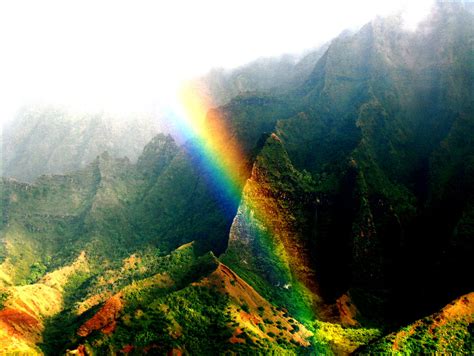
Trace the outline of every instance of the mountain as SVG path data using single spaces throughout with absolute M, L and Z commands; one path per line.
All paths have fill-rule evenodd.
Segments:
M 4 177 L 1 181 L 0 351 L 50 354 L 203 354 L 207 353 L 320 354 L 439 352 L 472 352 L 472 286 L 471 270 L 474 194 L 473 62 L 474 15 L 463 4 L 436 4 L 433 14 L 414 31 L 405 30 L 401 17 L 377 18 L 355 33 L 345 33 L 332 41 L 321 56 L 312 56 L 298 80 L 288 80 L 297 64 L 276 60 L 281 86 L 268 86 L 265 73 L 236 95 L 230 88 L 216 94 L 222 105 L 209 110 L 204 126 L 222 147 L 220 164 L 230 168 L 227 146 L 238 146 L 243 156 L 234 164 L 236 181 L 231 200 L 218 179 L 205 145 L 196 138 L 178 146 L 172 137 L 160 133 L 151 139 L 135 161 L 101 152 L 85 166 L 64 174 L 41 176 L 31 184 Z
M 15 330 L 3 336 L 2 345 L 9 345 L 1 351 L 41 352 L 54 353 L 69 351 L 84 354 L 130 352 L 137 354 L 145 352 L 167 352 L 171 351 L 192 353 L 259 350 L 280 352 L 309 348 L 312 333 L 282 309 L 277 309 L 262 297 L 250 286 L 211 254 L 198 256 L 191 242 L 164 256 L 157 255 L 158 250 L 150 250 L 146 253 L 134 254 L 125 259 L 119 268 L 108 270 L 103 275 L 95 275 L 87 266 L 88 256 L 83 252 L 72 265 L 51 273 L 32 285 L 8 288 L 10 296 L 0 313 L 0 322 L 5 330 Z M 190 314 L 186 307 L 190 302 L 194 311 Z M 35 294 L 28 295 L 27 289 Z
M 306 82 L 294 91 L 278 98 L 282 107 L 290 108 L 295 114 L 282 110 L 267 117 L 265 106 L 260 106 L 261 127 L 278 135 L 294 168 L 308 176 L 314 200 L 305 211 L 313 213 L 311 263 L 317 272 L 321 296 L 331 304 L 348 291 L 362 314 L 370 315 L 387 320 L 404 319 L 432 311 L 459 295 L 470 291 L 469 265 L 472 243 L 467 242 L 471 224 L 472 186 L 472 123 L 473 83 L 472 52 L 467 44 L 473 37 L 472 14 L 461 6 L 440 4 L 430 18 L 415 32 L 405 31 L 400 18 L 378 19 L 368 24 L 355 34 L 334 39 Z M 222 108 L 233 118 L 250 118 L 248 105 L 240 98 Z M 375 296 L 379 309 L 363 305 L 369 296 Z M 240 122 L 233 125 L 238 135 Z M 409 286 L 411 293 L 404 292 Z
M 127 286 L 107 300 L 101 309 L 88 319 L 77 329 L 78 349 L 85 348 L 89 353 L 98 352 L 119 352 L 120 350 L 138 354 L 144 352 L 166 353 L 170 351 L 194 354 L 225 352 L 239 352 L 253 350 L 264 350 L 278 352 L 308 347 L 311 334 L 304 326 L 277 310 L 228 268 L 211 255 L 201 257 L 199 268 L 191 264 L 190 271 L 185 263 L 181 263 L 180 273 L 191 283 L 180 289 L 181 280 L 171 272 L 145 279 L 141 282 Z M 192 253 L 192 245 L 186 245 L 172 253 L 171 257 L 182 260 Z M 192 306 L 192 314 L 185 308 L 190 302 Z M 118 313 L 119 308 L 124 312 Z
M 137 163 L 133 164 L 127 159 L 115 159 L 105 152 L 83 169 L 68 175 L 41 176 L 34 184 L 21 183 L 11 179 L 3 179 L 0 183 L 2 198 L 2 263 L 0 267 L 1 283 L 6 285 L 32 282 L 36 280 L 37 274 L 59 266 L 84 251 L 98 264 L 113 264 L 138 248 L 151 244 L 168 253 L 184 243 L 195 240 L 199 250 L 220 253 L 225 249 L 227 232 L 233 217 L 232 207 L 224 209 L 207 184 L 209 174 L 194 162 L 198 157 L 190 155 L 188 146 L 178 147 L 170 136 L 159 134 L 145 148 Z
M 32 182 L 42 174 L 60 174 L 77 170 L 92 162 L 96 156 L 106 151 L 114 157 L 127 157 L 133 161 L 137 159 L 144 147 L 160 129 L 158 123 L 151 117 L 129 117 L 119 118 L 106 114 L 75 114 L 65 109 L 50 107 L 25 107 L 18 113 L 13 121 L 4 128 L 2 138 L 2 176 L 15 178 L 21 181 Z
M 312 210 L 311 178 L 300 173 L 293 168 L 280 140 L 274 133 L 265 140 L 261 150 L 254 163 L 251 175 L 247 181 L 242 194 L 242 200 L 230 230 L 228 248 L 222 260 L 248 280 L 252 280 L 281 304 L 286 305 L 295 315 L 309 313 L 311 309 L 319 303 L 318 292 L 314 267 L 310 257 L 311 251 L 314 247 L 307 237 L 311 235 Z

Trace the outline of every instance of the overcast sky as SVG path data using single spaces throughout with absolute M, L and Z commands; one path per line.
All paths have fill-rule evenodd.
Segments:
M 404 9 L 408 25 L 412 27 L 429 10 L 432 0 L 369 1 L 281 1 L 243 0 L 145 1 L 95 0 L 91 1 L 5 0 L 0 2 L 0 121 L 8 120 L 20 105 L 35 103 L 69 105 L 79 109 L 90 110 L 101 109 L 126 112 L 147 111 L 165 101 L 182 80 L 201 74 L 213 67 L 235 67 L 262 56 L 273 56 L 283 53 L 296 53 L 316 46 L 336 36 L 345 28 L 356 28 L 378 15 L 386 15 Z

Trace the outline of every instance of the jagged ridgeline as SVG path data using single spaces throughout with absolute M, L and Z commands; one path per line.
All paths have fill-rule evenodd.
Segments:
M 16 115 L 15 119 L 2 130 L 1 161 L 0 171 L 2 176 L 15 178 L 22 181 L 32 182 L 42 174 L 57 174 L 76 171 L 91 163 L 98 155 L 105 151 L 115 158 L 126 157 L 135 162 L 146 144 L 162 129 L 160 123 L 149 115 L 119 116 L 102 113 L 92 114 L 79 114 L 65 108 L 35 105 L 22 108 Z
M 471 5 L 438 4 L 431 16 L 414 31 L 405 31 L 399 18 L 376 19 L 353 34 L 346 33 L 298 61 L 286 58 L 255 63 L 229 73 L 216 72 L 192 84 L 221 106 L 210 109 L 207 122 L 220 147 L 238 146 L 241 155 L 226 157 L 206 148 L 198 139 L 178 146 L 171 136 L 157 135 L 147 144 L 135 163 L 104 152 L 84 168 L 62 175 L 43 176 L 29 184 L 6 178 L 1 180 L 0 351 L 55 355 L 70 352 L 78 354 L 314 354 L 454 352 L 472 354 L 474 309 L 472 271 L 474 220 L 474 18 Z M 210 153 L 239 179 L 232 187 L 232 200 L 207 164 Z

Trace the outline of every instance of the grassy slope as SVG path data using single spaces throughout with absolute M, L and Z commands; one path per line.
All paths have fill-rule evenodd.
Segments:
M 474 323 L 474 293 L 470 293 L 457 299 L 446 306 L 440 311 L 417 321 L 390 334 L 360 350 L 360 354 L 407 354 L 430 353 L 444 354 L 448 353 L 472 354 L 474 347 L 473 327 Z
M 64 306 L 64 291 L 67 284 L 73 276 L 79 273 L 84 273 L 88 271 L 88 265 L 85 254 L 83 252 L 73 264 L 64 267 L 47 274 L 36 283 L 22 286 L 13 286 L 2 289 L 2 293 L 8 296 L 4 302 L 0 314 L 0 350 L 7 353 L 20 352 L 30 352 L 34 354 L 42 352 L 37 346 L 43 339 L 43 332 L 45 328 L 45 321 L 61 312 Z
M 86 285 L 86 292 L 59 315 L 49 320 L 45 333 L 45 339 L 42 350 L 49 354 L 56 354 L 67 349 L 87 350 L 94 353 L 126 351 L 140 355 L 145 349 L 164 353 L 173 349 L 195 354 L 207 352 L 228 351 L 242 352 L 251 350 L 294 354 L 297 350 L 309 347 L 310 332 L 284 310 L 278 310 L 264 299 L 251 287 L 226 266 L 218 262 L 211 253 L 200 257 L 196 255 L 194 244 L 188 244 L 166 256 L 136 255 L 124 260 L 122 268 L 92 277 Z M 56 338 L 59 334 L 63 335 L 61 339 Z

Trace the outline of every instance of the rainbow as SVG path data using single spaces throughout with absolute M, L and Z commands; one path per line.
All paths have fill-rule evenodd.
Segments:
M 231 204 L 236 207 L 240 202 L 241 192 L 246 180 L 245 171 L 245 158 L 236 139 L 229 134 L 229 129 L 217 110 L 210 110 L 215 106 L 210 98 L 200 95 L 198 90 L 191 85 L 186 83 L 179 88 L 171 106 L 166 112 L 166 116 L 171 119 L 178 130 L 182 140 L 192 142 L 192 150 L 194 155 L 199 156 L 199 161 L 203 167 L 209 174 L 206 175 L 211 179 L 209 183 L 212 189 L 217 190 L 221 200 Z
M 211 183 L 221 196 L 235 207 L 240 205 L 247 177 L 244 169 L 246 160 L 238 141 L 230 135 L 231 130 L 226 126 L 226 122 L 213 104 L 212 99 L 202 96 L 197 88 L 187 84 L 182 86 L 175 104 L 173 117 L 185 138 L 193 137 L 196 143 L 194 147 L 202 157 L 201 162 L 210 173 L 212 179 Z M 248 194 L 244 202 L 252 213 L 252 216 L 265 226 L 266 234 L 262 237 L 260 242 L 270 254 L 274 254 L 275 250 L 279 249 L 279 256 L 287 266 L 294 266 L 303 261 L 292 260 L 288 253 L 287 253 L 274 245 L 280 240 L 275 237 L 280 235 L 275 219 L 274 210 L 265 199 L 256 198 L 249 201 Z M 304 295 L 311 295 L 303 283 L 297 281 L 298 285 L 294 285 L 295 292 Z M 314 314 L 310 311 L 310 317 L 314 319 Z

